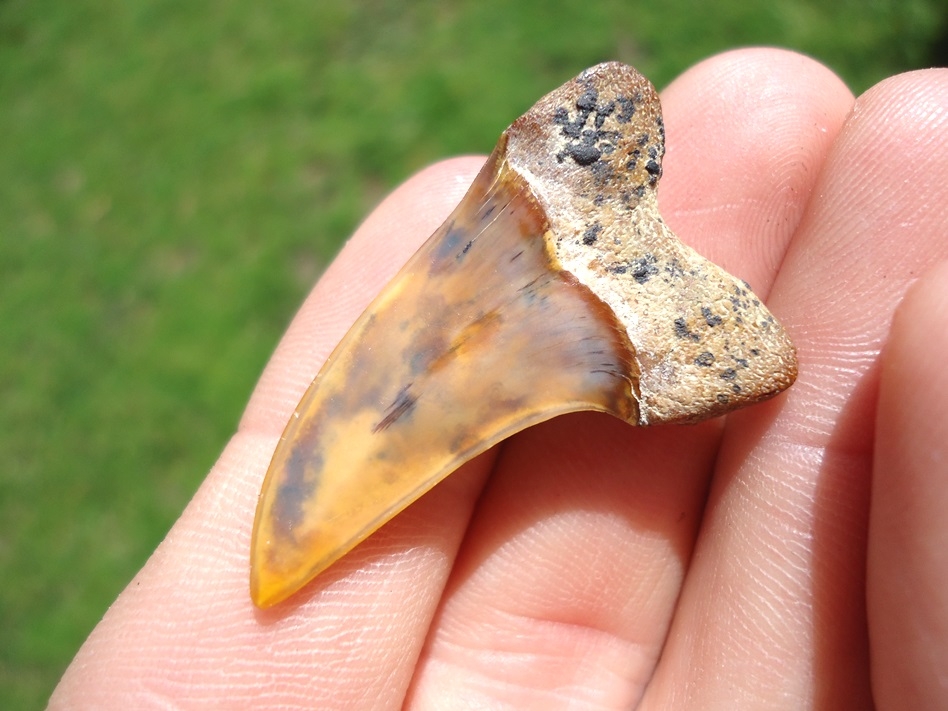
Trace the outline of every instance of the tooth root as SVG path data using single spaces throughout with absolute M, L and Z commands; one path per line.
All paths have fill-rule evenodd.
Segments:
M 505 132 L 508 162 L 512 170 L 525 176 L 556 236 L 551 247 L 558 264 L 586 286 L 614 312 L 635 351 L 640 395 L 639 424 L 698 421 L 771 397 L 789 386 L 796 377 L 796 359 L 791 340 L 748 286 L 681 243 L 663 221 L 658 211 L 656 193 L 664 150 L 664 129 L 658 96 L 649 82 L 631 67 L 611 62 L 595 67 L 543 98 Z
M 661 170 L 664 136 L 657 96 L 648 81 L 628 66 L 609 64 L 593 68 L 544 98 L 507 130 L 459 207 L 366 310 L 320 371 L 284 432 L 264 481 L 254 527 L 251 557 L 251 595 L 258 607 L 270 607 L 292 594 L 463 463 L 521 429 L 566 412 L 598 409 L 635 424 L 695 421 L 770 397 L 791 384 L 797 371 L 794 350 L 784 331 L 745 285 L 680 243 L 657 212 L 655 189 Z

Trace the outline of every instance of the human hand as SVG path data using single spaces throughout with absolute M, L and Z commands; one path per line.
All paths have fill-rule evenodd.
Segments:
M 685 243 L 755 286 L 793 337 L 800 353 L 800 380 L 775 400 L 701 426 L 637 429 L 595 412 L 565 416 L 525 431 L 458 471 L 280 607 L 260 612 L 250 603 L 247 580 L 250 530 L 260 482 L 285 423 L 322 361 L 369 301 L 457 203 L 483 161 L 470 157 L 440 163 L 405 183 L 366 220 L 307 300 L 266 370 L 232 441 L 172 531 L 83 646 L 53 697 L 51 708 L 242 707 L 389 708 L 824 708 L 933 709 L 948 706 L 948 691 L 938 685 L 948 664 L 948 541 L 948 457 L 944 353 L 948 352 L 948 265 L 948 206 L 948 73 L 940 69 L 892 78 L 855 101 L 835 76 L 805 57 L 775 50 L 748 50 L 715 57 L 693 68 L 662 93 L 669 146 L 659 196 L 664 217 Z M 928 269 L 897 313 L 907 287 Z

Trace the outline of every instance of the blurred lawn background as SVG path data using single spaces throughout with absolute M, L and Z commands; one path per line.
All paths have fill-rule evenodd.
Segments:
M 574 2 L 543 0 L 320 1 L 176 0 L 0 0 L 0 577 L 0 709 L 41 708 L 62 670 L 98 619 L 174 522 L 232 432 L 257 377 L 298 304 L 355 225 L 391 187 L 431 161 L 455 154 L 489 151 L 501 130 L 542 95 L 590 64 L 612 58 L 635 64 L 660 87 L 695 61 L 740 44 L 777 44 L 810 53 L 838 72 L 857 93 L 897 71 L 944 62 L 946 19 L 944 0 L 691 0 Z

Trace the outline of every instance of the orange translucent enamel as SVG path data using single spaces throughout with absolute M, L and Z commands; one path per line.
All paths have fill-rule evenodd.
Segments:
M 305 395 L 276 449 L 259 501 L 252 545 L 251 594 L 257 606 L 267 607 L 284 600 L 464 462 L 513 433 L 555 415 L 574 410 L 602 410 L 635 421 L 635 402 L 630 351 L 608 310 L 583 287 L 553 265 L 544 236 L 548 227 L 529 190 L 519 176 L 500 166 L 495 153 L 463 203 L 369 307 L 325 365 Z

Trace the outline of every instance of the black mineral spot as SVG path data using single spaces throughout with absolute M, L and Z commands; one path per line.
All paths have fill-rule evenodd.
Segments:
M 606 120 L 615 110 L 615 102 L 613 101 L 606 104 L 598 106 L 596 109 L 596 115 L 595 124 L 597 128 L 601 128 L 604 124 Z
M 731 381 L 737 378 L 737 371 L 733 368 L 727 368 L 720 373 L 721 378 L 727 381 Z
M 587 166 L 593 164 L 601 158 L 601 151 L 595 145 L 584 143 L 572 144 L 567 147 L 567 151 L 576 163 L 582 166 Z
M 704 367 L 710 367 L 715 361 L 714 355 L 710 352 L 707 351 L 700 354 L 695 358 L 694 363 L 699 366 Z
M 638 146 L 643 147 L 648 143 L 650 136 L 648 133 L 643 133 L 638 139 Z M 651 148 L 649 151 L 650 157 L 654 158 L 655 156 L 651 154 Z
M 589 246 L 595 243 L 603 229 L 601 224 L 597 222 L 587 227 L 583 235 L 582 240 L 583 244 Z
M 630 122 L 634 115 L 635 111 L 635 104 L 633 100 L 627 97 L 621 96 L 616 99 L 616 102 L 619 106 L 620 110 L 615 119 L 621 124 L 626 124 Z
M 658 274 L 659 270 L 656 264 L 656 257 L 649 253 L 631 263 L 633 277 L 637 283 L 642 284 L 646 283 L 651 277 Z
M 719 393 L 721 394 L 716 395 L 716 400 L 721 404 L 726 406 L 729 402 L 729 396 L 723 393 Z
M 590 88 L 581 95 L 576 101 L 576 107 L 584 111 L 590 112 L 595 109 L 598 102 L 598 93 L 594 88 Z
M 719 325 L 724 321 L 720 316 L 713 313 L 709 307 L 702 307 L 701 310 L 702 315 L 709 327 L 714 327 Z
M 742 390 L 741 386 L 737 384 L 732 384 L 731 387 L 732 392 L 736 394 L 740 394 Z
M 649 174 L 648 181 L 649 186 L 654 187 L 657 183 L 661 176 L 661 167 L 656 161 L 649 161 L 646 165 L 646 170 Z
M 605 197 L 603 193 L 598 193 L 594 198 L 593 202 L 597 206 L 603 205 L 605 201 Z
M 700 341 L 700 337 L 696 334 L 690 331 L 684 318 L 678 317 L 674 322 L 674 328 L 675 336 L 679 338 L 691 340 L 696 342 Z

